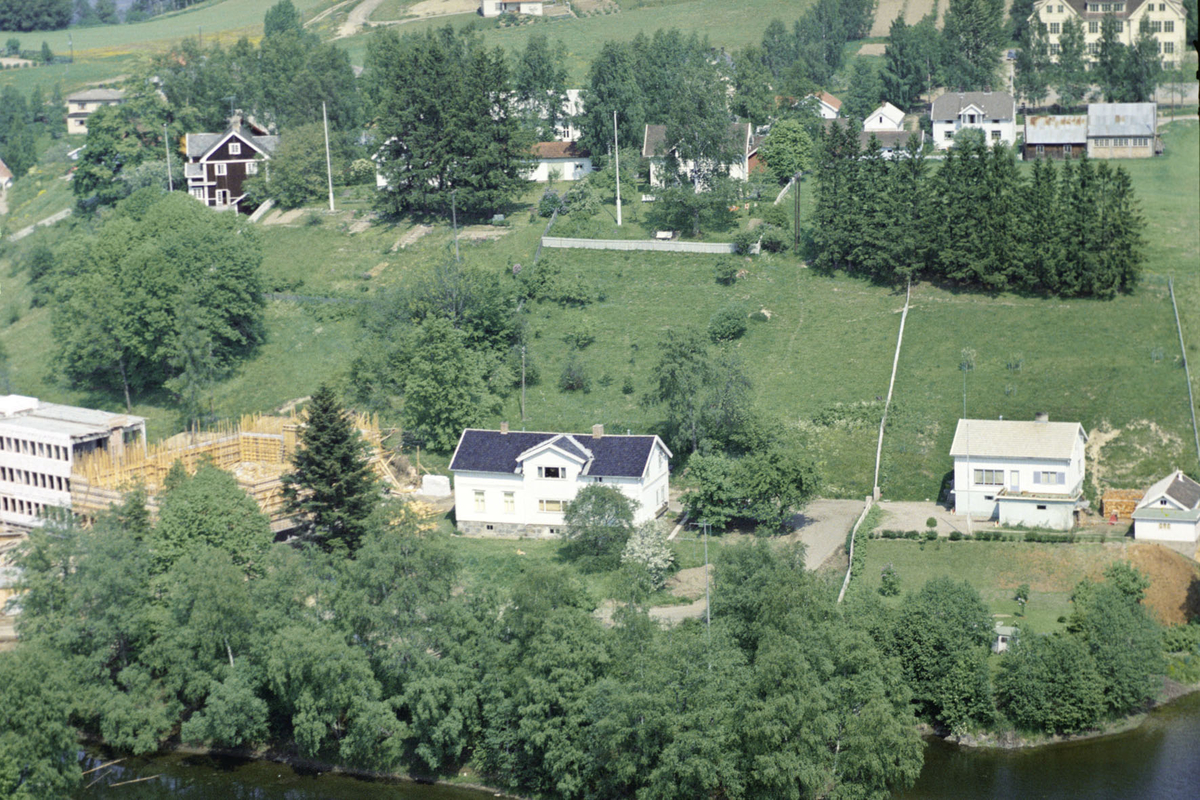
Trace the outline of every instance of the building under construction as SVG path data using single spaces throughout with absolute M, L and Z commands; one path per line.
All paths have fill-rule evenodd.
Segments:
M 282 533 L 294 526 L 285 512 L 282 477 L 298 444 L 299 432 L 304 424 L 302 417 L 244 416 L 237 424 L 225 423 L 212 430 L 182 433 L 152 446 L 120 452 L 97 450 L 77 459 L 70 479 L 70 505 L 75 514 L 88 521 L 121 500 L 125 492 L 138 485 L 145 489 L 151 515 L 157 514 L 157 497 L 172 466 L 179 461 L 191 473 L 205 460 L 235 476 L 240 487 L 250 495 L 269 518 L 273 532 Z M 394 493 L 409 491 L 412 475 L 397 476 L 389 464 L 383 446 L 383 438 L 375 416 L 355 415 L 355 424 L 368 447 L 371 465 L 385 486 Z

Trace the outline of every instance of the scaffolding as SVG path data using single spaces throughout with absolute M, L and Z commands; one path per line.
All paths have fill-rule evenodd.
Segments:
M 157 516 L 157 497 L 171 468 L 178 462 L 192 475 L 201 463 L 207 462 L 232 474 L 242 489 L 254 499 L 277 532 L 289 529 L 293 524 L 285 511 L 282 476 L 298 446 L 299 434 L 305 423 L 301 415 L 289 417 L 246 415 L 237 422 L 224 422 L 210 429 L 184 432 L 141 450 L 131 448 L 122 453 L 97 450 L 82 456 L 74 463 L 70 483 L 73 513 L 85 519 L 91 519 L 114 504 L 121 502 L 126 492 L 137 486 L 144 487 L 151 516 Z M 413 475 L 398 477 L 390 466 L 383 445 L 384 436 L 374 415 L 354 414 L 353 422 L 368 449 L 371 467 L 390 493 L 397 495 L 412 492 Z

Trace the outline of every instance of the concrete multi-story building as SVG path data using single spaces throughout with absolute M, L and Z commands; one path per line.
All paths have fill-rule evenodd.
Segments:
M 1172 69 L 1187 52 L 1186 39 L 1186 10 L 1180 0 L 1126 0 L 1122 2 L 1092 2 L 1088 0 L 1036 0 L 1030 18 L 1031 22 L 1039 20 L 1046 25 L 1051 60 L 1057 61 L 1063 25 L 1068 21 L 1079 22 L 1082 26 L 1085 42 L 1085 57 L 1093 61 L 1098 54 L 1104 17 L 1111 16 L 1115 18 L 1118 39 L 1122 44 L 1131 45 L 1137 40 L 1143 20 L 1147 21 L 1167 67 Z
M 127 447 L 145 447 L 145 419 L 140 417 L 42 402 L 35 398 L 17 395 L 0 395 L 0 524 L 18 528 L 29 528 L 40 525 L 45 511 L 56 507 L 71 508 L 71 477 L 74 463 L 83 455 L 100 449 L 120 453 Z
M 124 91 L 119 89 L 95 88 L 85 90 L 72 94 L 66 98 L 67 112 L 67 134 L 87 134 L 87 119 L 98 109 L 102 107 L 118 105 L 124 102 L 125 96 Z

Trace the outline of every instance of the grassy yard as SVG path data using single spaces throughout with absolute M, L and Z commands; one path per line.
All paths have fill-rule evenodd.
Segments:
M 929 579 L 948 576 L 956 580 L 965 580 L 977 589 L 994 615 L 1007 615 L 1006 623 L 1020 622 L 1039 632 L 1048 632 L 1062 628 L 1059 618 L 1071 614 L 1070 595 L 1077 582 L 1085 577 L 1098 578 L 1108 564 L 1122 557 L 1122 544 L 1085 544 L 1061 545 L 1000 542 L 953 542 L 946 540 L 924 544 L 908 541 L 870 540 L 866 549 L 866 559 L 861 577 L 855 581 L 856 590 L 877 593 L 882 569 L 890 563 L 898 573 L 902 592 L 898 597 L 882 598 L 887 605 L 895 606 L 902 602 L 904 593 L 918 589 Z M 1023 620 L 1019 616 L 1019 605 L 1011 598 L 1021 584 L 1030 584 L 1030 597 Z

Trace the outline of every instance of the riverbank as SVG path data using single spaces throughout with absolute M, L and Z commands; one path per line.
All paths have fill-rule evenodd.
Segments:
M 1098 739 L 1128 732 L 1141 727 L 1155 709 L 1160 708 L 1200 690 L 1200 684 L 1182 684 L 1164 677 L 1164 686 L 1157 699 L 1142 712 L 1109 723 L 1100 728 L 1077 734 L 1022 734 L 1014 730 L 1002 731 L 985 731 L 977 733 L 939 735 L 927 726 L 922 735 L 927 738 L 931 736 L 963 748 L 1007 750 L 1024 750 L 1054 745 Z
M 510 794 L 498 788 L 474 782 L 468 778 L 441 778 L 417 776 L 408 773 L 383 771 L 352 767 L 303 757 L 275 748 L 258 749 L 210 747 L 168 743 L 156 753 L 144 757 L 155 759 L 167 757 L 196 757 L 276 764 L 285 766 L 294 772 L 314 777 L 333 776 L 401 785 L 408 784 L 414 787 L 435 786 L 457 790 L 484 793 L 492 797 L 514 800 L 530 800 L 523 796 Z M 81 736 L 81 741 L 93 748 L 108 749 L 107 744 L 95 737 Z M 119 762 L 105 757 L 102 762 L 120 763 L 127 759 L 122 757 Z M 110 754 L 119 757 L 120 751 L 113 750 Z

